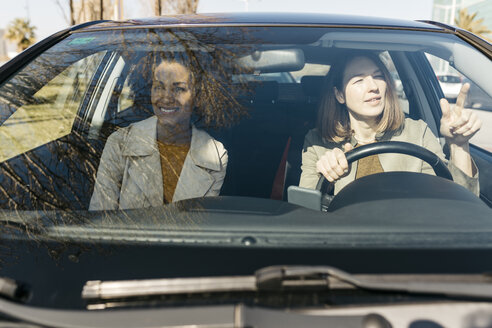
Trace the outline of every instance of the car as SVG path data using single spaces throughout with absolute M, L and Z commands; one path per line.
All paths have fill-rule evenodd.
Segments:
M 348 51 L 371 51 L 379 56 L 393 76 L 397 76 L 404 96 L 396 97 L 407 119 L 421 120 L 448 154 L 444 138 L 438 138 L 441 115 L 440 99 L 448 96 L 436 76 L 436 61 L 443 61 L 475 84 L 490 98 L 492 94 L 492 45 L 465 30 L 435 22 L 321 14 L 225 13 L 169 16 L 121 21 L 97 21 L 70 27 L 34 45 L 0 67 L 0 278 L 0 324 L 12 327 L 484 327 L 492 323 L 492 289 L 490 283 L 492 247 L 492 153 L 473 143 L 468 147 L 479 173 L 480 192 L 477 196 L 451 179 L 443 158 L 417 145 L 380 142 L 358 148 L 346 156 L 352 161 L 383 152 L 399 152 L 428 161 L 437 175 L 408 172 L 384 172 L 357 179 L 333 196 L 322 187 L 325 183 L 321 177 L 316 190 L 299 187 L 305 136 L 316 126 L 318 107 L 323 98 L 323 86 L 334 61 Z M 162 165 L 150 172 L 143 163 L 160 148 L 178 150 L 158 153 L 187 155 L 182 166 L 189 181 L 179 201 L 166 201 L 148 194 L 151 186 L 163 188 Z M 155 122 L 155 116 L 190 111 L 192 140 L 186 139 L 189 126 L 171 125 L 184 146 L 156 144 L 157 130 L 145 128 L 142 122 Z M 125 206 L 113 197 L 109 207 L 97 207 L 96 198 L 112 197 L 102 181 L 117 179 L 117 188 L 139 190 L 125 199 Z M 178 103 L 151 102 L 156 92 L 168 90 L 187 98 Z M 137 126 L 153 140 L 149 149 L 143 141 L 127 142 Z M 137 200 L 148 199 L 149 206 L 131 206 Z M 202 135 L 199 146 L 193 145 L 193 133 Z M 483 125 L 481 132 L 490 134 L 492 126 Z
M 457 75 L 451 74 L 438 73 L 437 78 L 444 94 L 446 98 L 452 101 L 456 101 L 460 91 L 463 84 L 461 77 Z

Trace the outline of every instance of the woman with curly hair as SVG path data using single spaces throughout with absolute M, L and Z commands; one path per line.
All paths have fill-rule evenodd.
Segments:
M 197 111 L 197 77 L 190 68 L 190 63 L 178 57 L 169 58 L 162 55 L 152 56 L 152 70 L 151 101 L 153 116 L 144 120 L 120 129 L 110 135 L 103 151 L 89 210 L 127 209 L 155 206 L 191 198 L 218 195 L 225 177 L 228 155 L 223 145 L 203 130 L 196 127 L 193 123 L 192 114 Z

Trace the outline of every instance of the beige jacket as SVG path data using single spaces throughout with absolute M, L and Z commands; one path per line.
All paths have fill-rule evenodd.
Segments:
M 324 142 L 321 136 L 317 129 L 312 129 L 307 134 L 305 138 L 302 157 L 302 172 L 299 186 L 314 189 L 321 175 L 316 169 L 316 164 L 319 159 L 328 149 L 332 149 L 336 147 L 342 148 L 342 143 Z M 378 141 L 399 141 L 412 143 L 423 147 L 435 153 L 444 160 L 445 157 L 437 138 L 431 131 L 425 122 L 418 120 L 418 121 L 407 118 L 402 129 L 394 133 L 387 133 L 381 136 Z M 388 153 L 378 155 L 382 167 L 385 172 L 394 171 L 405 171 L 426 173 L 434 175 L 435 173 L 430 165 L 417 158 L 408 155 Z M 455 182 L 465 187 L 478 196 L 479 194 L 478 169 L 476 170 L 477 174 L 473 177 L 469 177 L 451 162 L 446 162 Z M 357 169 L 357 162 L 354 162 L 348 174 L 335 183 L 335 194 L 349 183 L 354 180 Z
M 103 151 L 90 204 L 89 210 L 142 208 L 143 207 L 158 206 L 163 204 L 163 183 L 159 152 L 156 141 L 156 132 L 157 118 L 154 116 L 119 130 L 110 135 Z M 191 198 L 218 195 L 225 177 L 228 158 L 227 152 L 221 143 L 202 130 L 193 127 L 190 149 L 185 159 L 172 202 Z

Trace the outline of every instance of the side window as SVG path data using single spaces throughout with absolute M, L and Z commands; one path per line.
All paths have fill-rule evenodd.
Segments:
M 129 59 L 126 64 L 128 67 L 128 72 L 124 79 L 123 85 L 118 100 L 117 112 L 128 111 L 126 110 L 140 106 L 149 106 L 150 102 L 150 95 L 152 76 L 153 71 L 148 62 L 148 59 L 145 55 L 140 58 Z
M 448 61 L 432 55 L 426 54 L 435 72 L 441 88 L 445 97 L 451 104 L 455 103 L 460 90 L 464 83 L 469 83 L 470 87 L 465 104 L 465 107 L 472 109 L 482 121 L 482 129 L 469 141 L 473 144 L 487 150 L 492 152 L 492 138 L 489 136 L 492 129 L 492 98 L 475 83 L 471 76 L 467 76 L 454 68 Z
M 118 112 L 119 112 L 128 108 L 132 107 L 134 104 L 134 100 L 132 95 L 133 91 L 130 85 L 130 79 L 128 78 L 124 80 L 124 84 L 122 88 L 121 94 L 118 100 Z
M 386 66 L 393 80 L 394 84 L 394 89 L 396 92 L 401 107 L 405 114 L 409 115 L 409 103 L 406 96 L 401 79 L 390 55 L 387 51 L 380 54 L 381 59 Z
M 3 117 L 7 117 L 0 127 L 0 140 L 3 145 L 0 149 L 0 162 L 4 161 L 42 145 L 62 137 L 70 133 L 82 101 L 89 85 L 103 57 L 105 52 L 91 55 L 73 63 L 44 83 L 42 76 L 37 80 L 29 81 L 30 87 L 25 89 L 21 94 L 8 91 L 13 85 L 20 90 L 22 76 L 32 76 L 32 70 L 37 68 L 35 63 L 25 68 L 11 83 L 7 83 L 0 88 L 0 101 Z M 36 82 L 40 84 L 35 86 Z
M 151 76 L 152 71 L 146 61 L 146 57 L 134 60 L 129 60 L 126 64 L 130 66 L 127 74 L 124 78 L 124 80 L 120 95 L 118 99 L 118 105 L 117 112 L 124 111 L 134 106 L 139 105 L 143 102 L 150 102 L 150 94 L 152 75 Z

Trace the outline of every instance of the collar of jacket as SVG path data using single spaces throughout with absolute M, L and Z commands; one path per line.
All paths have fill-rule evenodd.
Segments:
M 394 136 L 400 135 L 402 132 L 404 128 L 404 121 L 401 126 L 398 129 L 391 131 L 380 132 L 376 133 L 375 140 L 376 142 L 385 141 L 389 141 Z M 358 146 L 358 142 L 356 138 L 352 135 L 349 140 L 343 141 L 345 142 L 339 143 L 342 145 L 348 142 L 354 147 Z
M 122 149 L 123 156 L 149 156 L 159 151 L 157 146 L 156 139 L 157 117 L 153 116 L 149 118 L 131 125 L 128 130 Z M 214 139 L 204 131 L 201 130 L 192 125 L 192 135 L 190 149 L 189 153 L 195 165 L 203 167 L 207 169 L 218 171 L 222 170 L 222 163 Z

